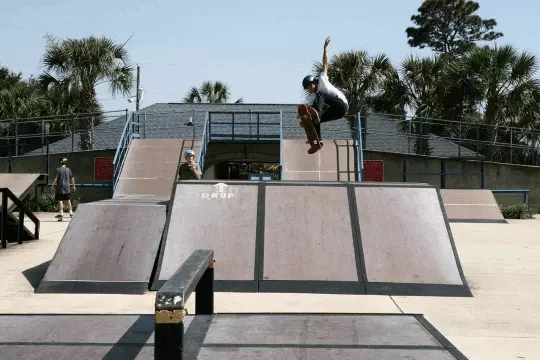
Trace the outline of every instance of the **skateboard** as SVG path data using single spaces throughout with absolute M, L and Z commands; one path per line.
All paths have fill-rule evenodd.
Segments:
M 55 218 L 56 218 L 58 222 L 62 222 L 64 218 L 64 216 L 58 214 L 58 215 L 55 216 Z M 73 218 L 74 215 L 67 215 L 71 217 L 69 218 Z
M 309 154 L 313 154 L 322 148 L 324 142 L 320 142 L 313 124 L 317 124 L 321 122 L 320 121 L 317 112 L 311 107 L 304 105 L 298 105 L 298 115 L 301 120 L 300 124 L 304 129 L 309 143 L 312 147 L 308 151 Z

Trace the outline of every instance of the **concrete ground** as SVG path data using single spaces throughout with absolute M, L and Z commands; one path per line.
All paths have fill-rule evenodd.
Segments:
M 452 230 L 466 277 L 474 294 L 473 298 L 409 297 L 389 296 L 324 295 L 302 294 L 257 294 L 217 293 L 215 299 L 215 312 L 350 312 L 373 313 L 421 313 L 466 356 L 471 360 L 520 359 L 540 359 L 540 304 L 534 300 L 540 297 L 540 217 L 533 220 L 509 220 L 509 224 L 451 224 Z M 150 292 L 144 295 L 98 295 L 34 294 L 33 291 L 43 276 L 47 264 L 51 260 L 70 221 L 57 222 L 52 213 L 35 213 L 41 221 L 41 239 L 19 245 L 15 244 L 0 250 L 1 277 L 0 282 L 0 313 L 6 314 L 25 313 L 93 313 L 153 314 L 155 292 Z M 189 301 L 188 311 L 194 312 L 193 296 Z

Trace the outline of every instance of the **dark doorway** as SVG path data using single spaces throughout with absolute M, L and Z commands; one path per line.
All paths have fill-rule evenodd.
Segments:
M 216 180 L 249 180 L 249 174 L 260 173 L 271 173 L 273 176 L 273 180 L 279 180 L 279 163 L 262 163 L 240 162 L 223 162 L 215 165 L 215 176 Z

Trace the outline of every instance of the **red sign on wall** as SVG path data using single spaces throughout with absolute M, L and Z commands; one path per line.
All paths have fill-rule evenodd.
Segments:
M 364 160 L 364 181 L 383 182 L 384 176 L 384 162 L 381 160 Z
M 95 157 L 94 160 L 94 177 L 95 181 L 113 181 L 113 157 Z

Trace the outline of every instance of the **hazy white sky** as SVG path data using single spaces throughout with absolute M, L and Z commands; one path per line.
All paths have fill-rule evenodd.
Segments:
M 83 37 L 91 34 L 108 36 L 119 42 L 123 42 L 134 34 L 128 45 L 131 61 L 141 66 L 141 83 L 146 93 L 141 108 L 157 102 L 180 102 L 188 89 L 206 80 L 222 80 L 230 86 L 233 100 L 242 97 L 248 103 L 297 103 L 302 100 L 301 80 L 311 69 L 314 61 L 320 60 L 325 36 L 331 35 L 330 54 L 351 49 L 364 49 L 373 54 L 384 51 L 396 65 L 410 53 L 429 54 L 429 52 L 414 50 L 408 46 L 405 31 L 422 0 L 370 0 L 313 1 L 295 0 L 254 1 L 234 0 L 226 2 L 217 0 L 193 1 L 94 0 L 85 2 L 61 0 L 21 0 L 5 2 L 2 6 L 3 18 L 0 24 L 0 64 L 26 76 L 40 74 L 46 32 L 61 37 Z M 536 41 L 534 28 L 540 8 L 540 2 L 531 0 L 504 1 L 500 0 L 480 0 L 480 16 L 496 18 L 499 30 L 505 34 L 499 44 L 512 44 L 523 50 L 540 54 L 540 43 Z M 106 110 L 134 109 L 134 105 L 119 97 L 113 100 L 106 87 L 100 87 L 98 97 Z

